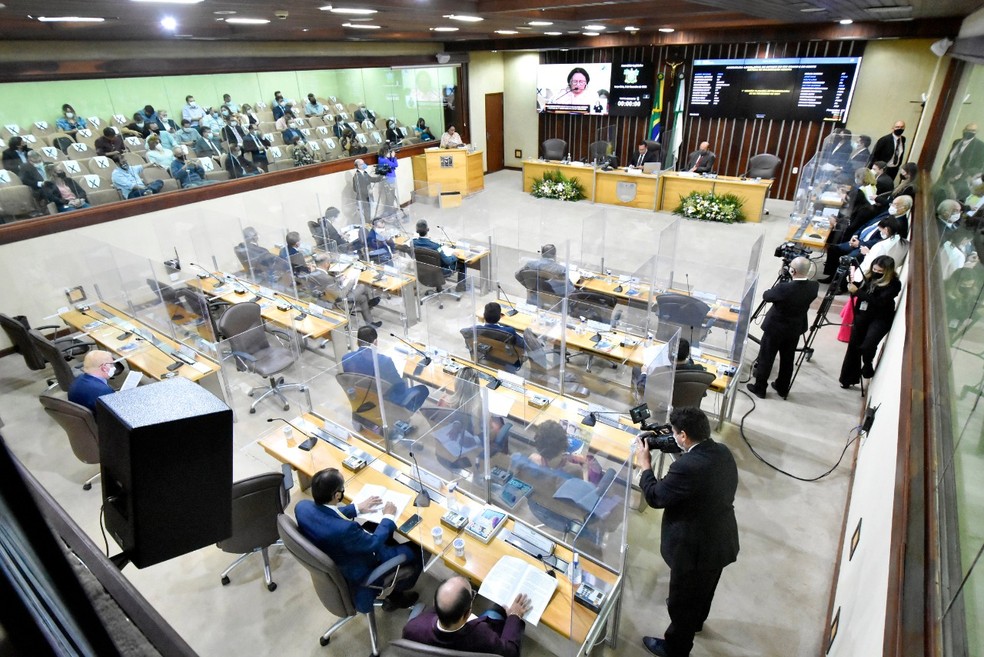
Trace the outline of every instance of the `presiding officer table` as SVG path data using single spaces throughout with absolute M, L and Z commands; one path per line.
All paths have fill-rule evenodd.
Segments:
M 660 176 L 657 197 L 656 210 L 671 211 L 677 207 L 681 198 L 694 191 L 705 192 L 712 192 L 717 195 L 733 194 L 743 200 L 742 209 L 748 222 L 760 222 L 764 212 L 765 199 L 773 181 L 768 179 L 746 179 L 728 176 L 719 176 L 707 177 L 687 172 L 665 172 Z

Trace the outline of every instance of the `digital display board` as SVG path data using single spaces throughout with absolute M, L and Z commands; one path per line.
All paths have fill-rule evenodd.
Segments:
M 627 62 L 614 65 L 611 76 L 611 87 L 609 101 L 609 112 L 611 116 L 648 116 L 652 111 L 654 77 L 652 63 Z

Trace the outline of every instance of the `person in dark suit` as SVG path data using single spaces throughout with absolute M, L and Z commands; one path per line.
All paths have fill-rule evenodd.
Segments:
M 879 138 L 871 152 L 869 166 L 880 161 L 888 163 L 884 169 L 893 185 L 899 168 L 904 161 L 906 139 L 903 135 L 906 126 L 904 121 L 898 120 L 894 124 L 892 133 L 883 136 Z
M 893 216 L 900 226 L 905 225 L 908 233 L 908 217 L 912 206 L 913 198 L 908 196 L 899 196 L 892 201 L 885 212 L 878 214 L 853 234 L 848 242 L 828 245 L 826 260 L 824 271 L 828 276 L 817 281 L 826 284 L 831 283 L 840 257 L 846 255 L 861 260 L 862 247 L 870 249 L 884 237 L 879 229 L 882 221 Z
M 334 221 L 341 215 L 337 207 L 331 206 L 326 209 L 323 217 L 317 221 L 317 225 L 312 230 L 312 235 L 318 248 L 328 252 L 337 251 L 343 253 L 350 253 L 355 250 L 354 243 L 347 240 L 334 226 Z
M 403 631 L 403 638 L 423 644 L 446 649 L 499 655 L 503 657 L 519 657 L 525 625 L 523 617 L 531 607 L 529 597 L 524 594 L 519 594 L 504 614 L 497 609 L 492 609 L 469 621 L 475 595 L 468 580 L 459 575 L 444 581 L 435 592 L 434 609 L 424 611 L 409 621 Z
M 40 203 L 43 184 L 48 178 L 46 168 L 42 160 L 41 152 L 36 151 L 29 151 L 27 159 L 27 163 L 20 167 L 19 176 L 23 184 L 32 190 L 35 200 Z
M 867 135 L 859 135 L 856 144 L 853 149 L 849 158 L 849 163 L 847 170 L 852 172 L 861 167 L 867 167 L 871 154 L 870 148 L 871 144 L 871 138 Z
M 299 531 L 335 562 L 348 583 L 356 610 L 363 614 L 371 610 L 377 592 L 373 589 L 358 586 L 377 566 L 397 556 L 403 556 L 408 560 L 400 569 L 400 580 L 384 604 L 384 610 L 412 607 L 419 595 L 409 590 L 413 587 L 422 569 L 421 552 L 410 544 L 398 544 L 392 539 L 396 526 L 394 516 L 396 509 L 391 501 L 382 506 L 383 520 L 370 531 L 355 521 L 358 514 L 376 510 L 383 502 L 378 496 L 370 497 L 357 506 L 353 504 L 343 505 L 345 480 L 336 468 L 327 468 L 316 473 L 312 480 L 311 489 L 313 500 L 301 500 L 294 509 Z
M 27 164 L 28 153 L 32 150 L 22 137 L 18 136 L 14 136 L 8 142 L 8 148 L 3 151 L 2 156 L 2 162 L 3 168 L 15 174 L 19 174 L 21 167 Z
M 254 165 L 265 170 L 268 168 L 269 164 L 266 149 L 271 146 L 271 142 L 261 135 L 257 126 L 251 125 L 248 130 L 248 133 L 244 139 L 243 148 L 244 152 L 247 153 L 252 160 Z
M 708 141 L 704 141 L 699 144 L 699 149 L 690 154 L 688 158 L 687 166 L 686 170 L 695 173 L 708 173 L 712 172 L 716 158 L 716 154 L 709 150 L 710 145 Z
M 951 144 L 944 167 L 944 177 L 948 169 L 957 168 L 968 176 L 978 173 L 984 168 L 984 142 L 976 137 L 978 128 L 976 123 L 970 123 L 964 127 L 961 138 L 957 139 Z
M 425 385 L 408 386 L 396 369 L 392 359 L 384 354 L 376 353 L 376 360 L 379 365 L 379 376 L 392 387 L 387 393 L 386 399 L 411 411 L 417 411 L 427 399 L 430 391 Z M 357 334 L 360 347 L 357 351 L 346 354 L 342 360 L 342 371 L 377 376 L 371 347 L 377 344 L 377 331 L 371 326 L 361 326 Z
M 501 324 L 499 322 L 502 316 L 502 310 L 501 305 L 497 302 L 490 302 L 485 305 L 483 313 L 483 318 L 486 323 L 481 326 L 500 330 L 515 336 L 516 340 L 516 345 L 521 349 L 525 349 L 524 337 L 516 331 L 513 327 Z
M 755 381 L 745 385 L 751 393 L 762 399 L 766 398 L 766 387 L 776 356 L 780 359 L 778 376 L 772 383 L 773 388 L 784 400 L 788 394 L 793 372 L 796 348 L 799 338 L 808 328 L 808 314 L 811 304 L 818 297 L 819 284 L 815 281 L 808 280 L 810 261 L 804 257 L 797 257 L 790 264 L 788 268 L 793 280 L 777 284 L 763 293 L 763 301 L 773 303 L 763 322 L 763 335 L 754 373 Z
M 109 386 L 108 379 L 116 374 L 116 370 L 113 355 L 108 352 L 100 350 L 93 350 L 86 353 L 83 363 L 83 373 L 73 381 L 67 395 L 69 401 L 84 406 L 95 414 L 98 397 L 115 392 L 113 388 Z
M 670 413 L 670 423 L 676 444 L 684 453 L 673 462 L 662 479 L 657 480 L 652 468 L 652 456 L 646 444 L 647 433 L 640 436 L 641 448 L 637 452 L 638 465 L 641 469 L 640 487 L 649 506 L 663 509 L 660 548 L 661 554 L 670 569 L 669 595 L 667 601 L 670 622 L 663 639 L 647 636 L 642 641 L 649 652 L 660 657 L 686 657 L 692 648 L 695 633 L 701 631 L 710 610 L 715 590 L 724 567 L 736 561 L 739 550 L 739 538 L 733 504 L 738 482 L 737 466 L 729 449 L 710 438 L 710 426 L 706 415 L 699 408 L 678 408 Z
M 876 178 L 876 205 L 878 205 L 878 197 L 885 198 L 886 195 L 890 194 L 894 187 L 894 175 L 890 176 L 887 172 L 887 163 L 879 160 L 871 164 L 871 169 Z M 887 201 L 881 205 L 883 209 L 887 204 Z
M 352 187 L 360 214 L 360 218 L 363 223 L 370 223 L 371 219 L 370 205 L 371 201 L 371 184 L 382 181 L 384 177 L 371 174 L 368 171 L 368 167 L 360 157 L 354 161 L 355 170 Z
M 644 164 L 649 163 L 656 163 L 661 161 L 660 153 L 656 151 L 650 151 L 645 142 L 640 142 L 637 147 L 637 152 L 630 159 L 627 166 L 631 168 L 643 168 Z
M 236 179 L 249 176 L 257 175 L 263 172 L 255 166 L 255 165 L 244 157 L 241 149 L 237 144 L 232 144 L 228 155 L 225 162 L 225 168 L 232 179 Z
M 442 265 L 445 276 L 449 276 L 456 271 L 458 272 L 458 282 L 463 281 L 465 276 L 465 263 L 457 258 L 454 254 L 447 254 L 441 251 L 441 244 L 427 237 L 429 230 L 429 226 L 426 220 L 422 219 L 417 221 L 416 226 L 417 237 L 413 238 L 412 243 L 415 248 L 427 248 L 438 252 Z

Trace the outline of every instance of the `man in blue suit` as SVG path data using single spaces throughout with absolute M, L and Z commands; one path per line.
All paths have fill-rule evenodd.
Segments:
M 429 396 L 429 389 L 423 385 L 408 386 L 396 368 L 391 358 L 381 353 L 376 353 L 380 371 L 379 376 L 392 386 L 386 395 L 387 400 L 404 407 L 413 412 L 419 409 Z M 370 376 L 376 376 L 371 347 L 377 344 L 377 331 L 371 326 L 361 326 L 357 335 L 361 347 L 356 351 L 346 354 L 342 360 L 342 368 L 344 372 L 358 373 Z
M 464 277 L 464 262 L 459 260 L 456 256 L 446 254 L 441 251 L 442 245 L 428 237 L 429 226 L 426 220 L 420 219 L 416 224 L 416 231 L 419 237 L 413 238 L 412 243 L 414 248 L 427 248 L 438 252 L 441 260 L 443 271 L 447 277 L 457 270 L 458 274 L 458 280 L 461 281 Z
M 396 527 L 394 516 L 396 510 L 391 501 L 383 506 L 383 519 L 371 532 L 355 521 L 358 514 L 374 510 L 383 502 L 378 496 L 368 498 L 357 506 L 353 504 L 343 505 L 345 486 L 344 478 L 336 468 L 328 468 L 318 472 L 313 478 L 311 488 L 313 500 L 302 500 L 296 505 L 295 514 L 300 531 L 335 562 L 349 585 L 357 611 L 364 613 L 370 611 L 377 594 L 377 590 L 359 585 L 376 567 L 397 556 L 406 556 L 406 563 L 400 566 L 398 580 L 393 593 L 385 600 L 384 607 L 387 611 L 412 607 L 419 595 L 411 590 L 422 570 L 421 550 L 408 543 L 401 544 L 391 540 Z
M 68 392 L 68 400 L 86 407 L 91 411 L 95 413 L 98 397 L 115 392 L 108 384 L 108 379 L 116 373 L 116 367 L 113 356 L 108 352 L 100 350 L 94 350 L 87 353 L 83 362 L 83 373 L 74 380 Z
M 510 326 L 501 324 L 499 322 L 502 316 L 502 310 L 501 305 L 497 302 L 490 302 L 485 305 L 483 315 L 485 322 L 484 327 L 494 328 L 511 334 L 516 337 L 516 345 L 521 349 L 525 349 L 525 341 L 523 336 L 518 333 L 516 329 Z

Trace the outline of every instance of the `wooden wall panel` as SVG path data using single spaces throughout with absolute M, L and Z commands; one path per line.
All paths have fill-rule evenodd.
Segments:
M 707 138 L 718 157 L 718 172 L 723 175 L 741 175 L 746 169 L 750 156 L 764 152 L 777 154 L 782 160 L 771 195 L 775 198 L 791 199 L 795 192 L 798 175 L 792 173 L 793 168 L 801 169 L 814 155 L 836 124 L 823 122 L 747 119 L 706 119 L 684 116 L 683 158 Z M 694 59 L 861 56 L 865 43 L 857 41 L 805 41 L 800 42 L 704 44 L 680 46 L 644 46 L 585 50 L 547 51 L 541 54 L 542 63 L 611 63 L 634 60 L 655 62 L 655 71 L 666 74 L 662 120 L 664 146 L 672 121 L 672 107 L 676 91 L 675 81 L 671 80 L 671 62 L 684 62 L 675 72 L 684 75 L 689 93 L 692 71 L 690 64 Z M 633 153 L 639 140 L 648 137 L 649 117 L 628 118 L 573 115 L 543 114 L 538 118 L 540 140 L 559 138 L 567 141 L 573 159 L 587 158 L 589 142 L 604 138 L 610 128 L 614 133 L 615 151 L 624 164 L 627 154 Z

